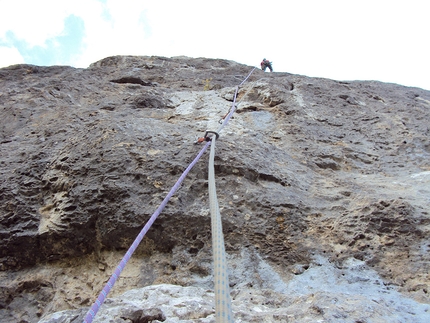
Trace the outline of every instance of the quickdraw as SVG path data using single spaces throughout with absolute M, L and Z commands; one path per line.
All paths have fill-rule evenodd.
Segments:
M 205 137 L 196 138 L 198 139 L 194 142 L 197 143 L 201 143 L 205 141 L 208 142 L 212 140 L 212 138 L 207 135 L 210 133 L 211 133 L 215 135 L 217 140 L 218 138 L 219 140 L 219 134 L 217 132 L 213 131 L 211 131 L 207 130 L 204 136 Z

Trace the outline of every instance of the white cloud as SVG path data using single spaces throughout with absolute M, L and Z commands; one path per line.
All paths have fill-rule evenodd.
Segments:
M 84 40 L 85 46 L 85 50 L 78 63 L 81 67 L 85 67 L 95 61 L 111 55 L 145 55 L 145 46 L 144 41 L 149 32 L 148 27 L 144 23 L 141 18 L 145 11 L 145 7 L 144 2 L 140 1 L 120 0 L 109 0 L 104 4 L 97 2 L 86 2 L 84 7 L 80 10 L 75 11 L 75 14 L 83 18 L 85 22 L 86 32 L 86 36 Z M 87 3 L 92 3 L 91 11 L 87 9 Z
M 60 34 L 63 28 L 63 23 L 64 19 L 67 15 L 67 7 L 63 5 L 61 1 L 46 0 L 30 1 L 20 0 L 8 1 L 4 0 L 0 2 L 0 36 L 5 34 L 10 30 L 19 39 L 23 40 L 31 46 L 44 46 L 46 39 L 54 37 Z
M 0 68 L 2 67 L 6 67 L 12 65 L 24 63 L 24 59 L 16 48 L 12 48 L 8 47 L 0 46 L 0 58 L 1 56 L 0 64 Z

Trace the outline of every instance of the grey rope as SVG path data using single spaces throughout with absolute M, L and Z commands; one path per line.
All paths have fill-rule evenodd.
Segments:
M 227 267 L 225 248 L 220 211 L 216 191 L 214 165 L 215 147 L 215 143 L 219 136 L 218 134 L 228 122 L 237 108 L 236 100 L 239 88 L 250 76 L 256 68 L 256 66 L 240 84 L 236 87 L 232 105 L 230 110 L 223 122 L 216 132 L 211 131 L 207 131 L 205 137 L 210 133 L 216 134 L 210 138 L 211 146 L 209 160 L 208 174 L 209 190 L 209 198 L 211 218 L 212 238 L 212 244 L 214 268 L 215 302 L 216 323 L 233 323 L 234 321 L 232 310 Z
M 215 143 L 217 137 L 213 136 L 211 141 L 211 145 L 209 161 L 209 173 L 208 177 L 209 183 L 209 198 L 211 218 L 212 234 L 212 243 L 214 267 L 215 300 L 216 323 L 229 323 L 234 322 L 233 318 L 227 270 L 227 266 L 224 242 L 221 219 L 217 198 L 215 182 L 214 167 Z

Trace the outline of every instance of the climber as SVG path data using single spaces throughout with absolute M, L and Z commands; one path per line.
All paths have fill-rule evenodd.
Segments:
M 261 65 L 261 68 L 264 72 L 268 66 L 269 69 L 271 73 L 272 71 L 273 73 L 272 64 L 269 60 L 267 60 L 265 59 L 267 58 L 264 58 L 260 65 Z

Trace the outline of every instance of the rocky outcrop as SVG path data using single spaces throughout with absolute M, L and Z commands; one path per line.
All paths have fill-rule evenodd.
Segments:
M 257 69 L 239 91 L 237 111 L 217 142 L 216 169 L 218 197 L 222 214 L 235 316 L 239 322 L 261 322 L 262 314 L 272 313 L 269 321 L 301 322 L 319 320 L 362 322 L 375 320 L 427 322 L 429 318 L 429 246 L 430 146 L 429 142 L 430 93 L 421 89 L 377 82 L 343 82 L 283 73 L 264 73 Z M 194 142 L 196 137 L 219 127 L 218 120 L 228 113 L 235 88 L 253 68 L 230 61 L 205 59 L 119 56 L 106 58 L 85 69 L 20 65 L 0 69 L 1 166 L 0 197 L 1 276 L 0 322 L 57 322 L 54 317 L 78 317 L 90 306 L 138 232 L 200 149 Z M 213 321 L 213 307 L 210 302 L 212 265 L 207 180 L 207 161 L 204 157 L 193 169 L 148 233 L 110 295 L 114 297 L 128 291 L 121 299 L 109 301 L 104 315 L 135 322 L 197 320 L 208 322 Z M 118 312 L 115 305 L 141 293 L 154 297 L 176 293 L 179 301 L 166 307 L 159 303 L 134 303 Z M 76 311 L 59 314 L 51 313 L 71 309 Z M 182 316 L 174 306 L 184 307 Z M 189 295 L 198 297 L 190 302 Z

